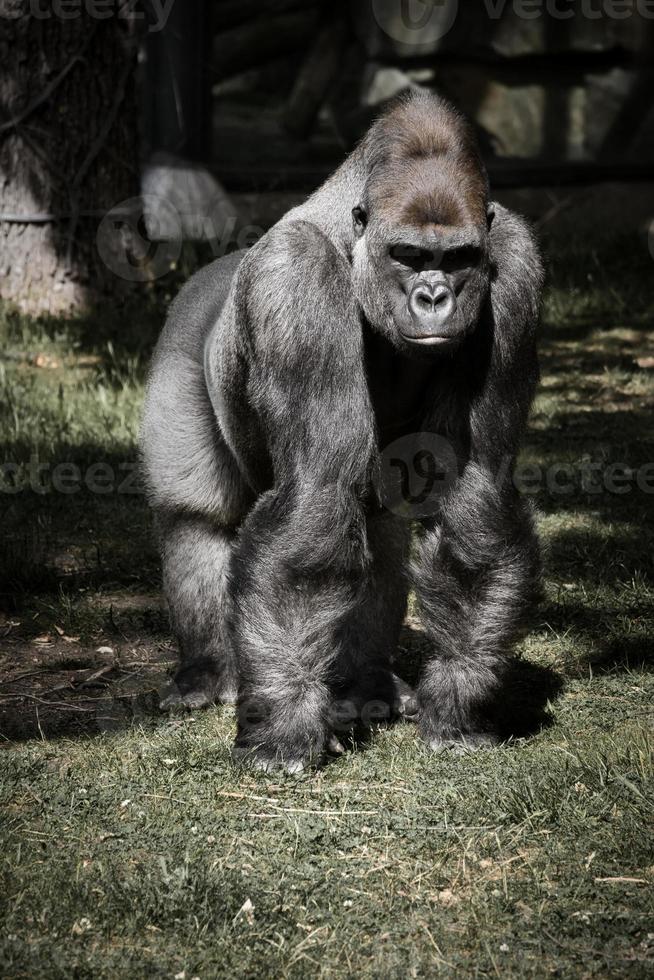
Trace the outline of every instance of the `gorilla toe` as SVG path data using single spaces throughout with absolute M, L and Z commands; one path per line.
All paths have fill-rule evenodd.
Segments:
M 498 745 L 500 740 L 496 734 L 491 732 L 479 732 L 462 734 L 456 737 L 432 736 L 426 740 L 430 749 L 437 754 L 448 752 L 454 755 L 459 756 L 485 749 L 489 749 Z
M 317 762 L 310 757 L 292 757 L 279 754 L 270 754 L 261 750 L 235 745 L 232 749 L 232 760 L 236 765 L 249 766 L 265 773 L 280 771 L 286 772 L 290 775 L 298 774 Z
M 414 690 L 403 679 L 392 673 L 392 681 L 395 692 L 394 710 L 398 716 L 408 721 L 416 721 L 418 716 L 419 708 L 417 697 Z

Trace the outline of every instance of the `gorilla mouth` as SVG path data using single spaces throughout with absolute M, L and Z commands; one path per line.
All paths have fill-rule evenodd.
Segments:
M 425 335 L 419 336 L 411 334 L 402 333 L 402 337 L 407 341 L 413 344 L 418 344 L 426 346 L 446 346 L 451 344 L 457 340 L 456 336 L 446 335 Z

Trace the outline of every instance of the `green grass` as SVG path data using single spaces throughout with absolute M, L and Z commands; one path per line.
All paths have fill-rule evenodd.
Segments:
M 410 725 L 381 730 L 367 744 L 316 773 L 266 776 L 232 768 L 228 758 L 235 718 L 228 707 L 173 720 L 160 717 L 154 705 L 175 656 L 159 594 L 159 571 L 143 494 L 116 492 L 122 465 L 133 460 L 145 368 L 165 294 L 117 315 L 59 321 L 31 320 L 4 310 L 0 330 L 9 358 L 0 359 L 0 440 L 7 469 L 0 504 L 4 548 L 0 558 L 0 862 L 0 960 L 5 977 L 434 977 L 647 977 L 654 973 L 653 718 L 654 541 L 651 494 L 643 481 L 654 458 L 654 371 L 637 363 L 652 355 L 653 266 L 646 250 L 616 242 L 610 254 L 598 255 L 573 247 L 553 261 L 543 317 L 543 377 L 522 459 L 542 474 L 531 484 L 546 555 L 545 595 L 515 669 L 506 731 L 524 735 L 494 750 L 462 758 L 429 755 Z M 117 483 L 106 493 L 48 491 L 54 468 L 63 462 L 78 466 L 81 478 L 98 461 L 110 466 Z M 625 494 L 584 486 L 583 469 L 626 466 Z M 554 464 L 571 465 L 569 493 L 553 493 L 546 482 Z M 401 641 L 410 664 L 426 642 L 411 619 Z M 36 463 L 44 465 L 44 493 L 33 476 Z

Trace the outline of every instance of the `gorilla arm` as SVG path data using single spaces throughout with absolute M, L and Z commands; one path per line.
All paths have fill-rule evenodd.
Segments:
M 494 265 L 489 314 L 481 322 L 470 347 L 479 364 L 464 364 L 462 373 L 476 373 L 469 396 L 468 428 L 469 450 L 463 472 L 443 500 L 437 520 L 425 530 L 414 569 L 415 585 L 427 631 L 436 644 L 437 656 L 427 665 L 419 690 L 422 734 L 435 749 L 450 744 L 470 747 L 497 740 L 497 696 L 505 657 L 521 626 L 537 586 L 539 559 L 530 512 L 512 485 L 512 470 L 538 376 L 535 336 L 542 273 L 537 249 L 528 228 L 510 212 L 498 207 L 491 231 L 491 261 Z
M 361 330 L 346 261 L 313 224 L 293 221 L 274 228 L 247 256 L 239 271 L 234 297 L 234 337 L 244 348 L 247 411 L 252 412 L 270 458 L 273 485 L 262 492 L 241 528 L 230 571 L 231 635 L 236 651 L 240 678 L 237 752 L 253 754 L 260 765 L 282 764 L 294 770 L 321 753 L 328 738 L 330 700 L 328 679 L 338 657 L 338 627 L 351 609 L 366 572 L 368 558 L 363 500 L 375 450 L 373 415 L 364 373 Z M 223 404 L 218 397 L 219 422 L 248 469 L 253 470 L 241 429 L 244 406 Z M 224 387 L 229 364 L 215 343 L 207 357 L 210 388 Z

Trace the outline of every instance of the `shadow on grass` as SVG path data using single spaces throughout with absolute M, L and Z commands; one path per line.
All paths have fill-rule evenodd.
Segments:
M 587 406 L 597 389 L 590 386 L 579 392 L 576 402 L 560 402 L 547 429 L 540 430 L 535 428 L 529 430 L 526 442 L 530 445 L 535 444 L 546 453 L 556 449 L 563 449 L 568 453 L 581 439 L 590 444 L 608 445 L 619 449 L 628 446 L 632 457 L 632 451 L 645 450 L 648 444 L 647 435 L 651 422 L 651 410 L 645 407 L 638 409 L 634 407 L 633 399 L 618 392 L 613 396 L 610 410 L 583 409 L 575 411 L 577 404 Z M 548 388 L 545 393 L 564 391 L 564 385 Z M 618 461 L 633 464 L 632 458 Z M 556 445 L 561 440 L 565 440 L 565 446 Z M 651 462 L 651 459 L 644 458 L 641 462 Z M 623 407 L 617 408 L 617 402 L 621 403 Z
M 545 313 L 541 322 L 541 333 L 546 342 L 581 344 L 600 330 L 605 331 L 624 329 L 643 335 L 643 340 L 647 339 L 651 329 L 651 313 L 652 295 L 650 291 L 641 297 L 640 309 L 633 315 L 621 310 L 612 311 L 592 309 L 587 312 L 566 316 L 566 321 L 562 325 L 556 315 Z M 583 350 L 583 361 L 620 359 L 620 355 L 614 351 L 608 351 L 605 357 L 593 351 Z M 546 346 L 544 352 L 546 358 L 566 357 L 565 351 L 556 351 Z M 625 364 L 628 362 L 628 353 L 622 352 L 621 356 Z
M 498 728 L 503 741 L 531 737 L 552 726 L 555 722 L 548 706 L 560 697 L 564 689 L 564 678 L 551 668 L 514 657 L 509 663 L 502 690 L 495 708 Z
M 0 521 L 4 535 L 0 552 L 0 609 L 12 614 L 32 606 L 39 598 L 103 586 L 156 588 L 159 581 L 159 565 L 149 509 L 140 480 L 137 462 L 125 454 L 91 443 L 76 445 L 61 443 L 52 458 L 41 462 L 42 470 L 36 477 L 26 468 L 16 477 L 17 483 L 0 493 Z M 65 492 L 56 489 L 58 465 L 76 468 Z M 12 448 L 12 459 L 29 461 L 29 446 Z M 94 467 L 102 471 L 94 485 Z
M 654 645 L 646 635 L 635 637 L 625 633 L 611 632 L 610 628 L 613 624 L 618 613 L 615 607 L 609 606 L 602 610 L 586 605 L 580 601 L 566 597 L 560 602 L 546 602 L 541 605 L 537 618 L 542 626 L 555 633 L 570 632 L 580 641 L 591 641 L 600 652 L 596 655 L 600 660 L 605 656 L 604 651 L 610 650 L 618 652 L 620 648 L 630 648 L 633 652 L 642 651 L 641 663 L 648 664 L 654 657 Z M 636 622 L 646 610 L 639 605 L 626 605 L 620 607 L 618 614 Z M 633 666 L 635 662 L 631 656 L 629 666 Z
M 66 319 L 45 313 L 38 316 L 30 316 L 13 307 L 3 306 L 7 341 L 12 350 L 20 350 L 24 345 L 25 338 L 29 338 L 31 345 L 38 341 L 59 342 L 64 335 L 67 342 L 77 353 L 98 355 L 103 366 L 110 367 L 136 358 L 144 364 L 152 349 L 162 326 L 165 313 L 165 303 L 150 289 L 148 295 L 132 297 L 118 307 L 108 303 L 74 315 Z M 170 292 L 177 292 L 177 284 Z
M 163 719 L 158 710 L 160 694 L 168 680 L 166 668 L 171 664 L 172 653 L 162 649 L 160 644 L 148 643 L 129 652 L 140 660 L 130 663 L 97 651 L 71 657 L 52 655 L 33 669 L 8 674 L 0 684 L 0 739 L 5 740 L 4 744 L 35 739 L 74 738 L 115 734 L 138 724 L 150 729 Z
M 651 638 L 639 637 L 620 636 L 608 641 L 595 654 L 579 661 L 580 669 L 591 668 L 595 673 L 608 674 L 633 673 L 654 673 L 654 646 Z
M 572 528 L 566 527 L 549 535 L 546 544 L 548 571 L 556 577 L 570 578 L 578 585 L 609 585 L 614 589 L 621 584 L 632 586 L 635 578 L 641 578 L 644 583 L 654 583 L 654 557 L 651 551 L 651 542 L 646 535 L 635 526 L 626 529 L 607 526 L 606 533 L 601 532 L 603 520 L 610 524 L 611 519 L 616 520 L 616 515 L 609 512 L 605 516 L 601 511 L 592 513 L 597 525 L 590 527 Z M 631 604 L 633 613 L 639 611 L 638 592 L 634 590 Z M 586 606 L 587 612 L 593 612 L 597 631 L 597 612 Z M 628 515 L 623 515 L 622 520 L 628 519 Z M 580 607 L 578 615 L 584 614 Z M 576 507 L 577 512 L 583 509 Z
M 11 349 L 15 352 L 42 342 L 55 343 L 65 338 L 68 345 L 79 355 L 95 355 L 106 378 L 118 384 L 128 375 L 144 380 L 149 359 L 165 320 L 170 303 L 193 274 L 216 258 L 209 244 L 185 242 L 176 268 L 157 281 L 140 283 L 132 294 L 115 301 L 110 299 L 69 317 L 57 316 L 45 313 L 33 317 L 6 303 L 2 307 L 6 340 Z M 228 251 L 239 246 L 232 242 Z

